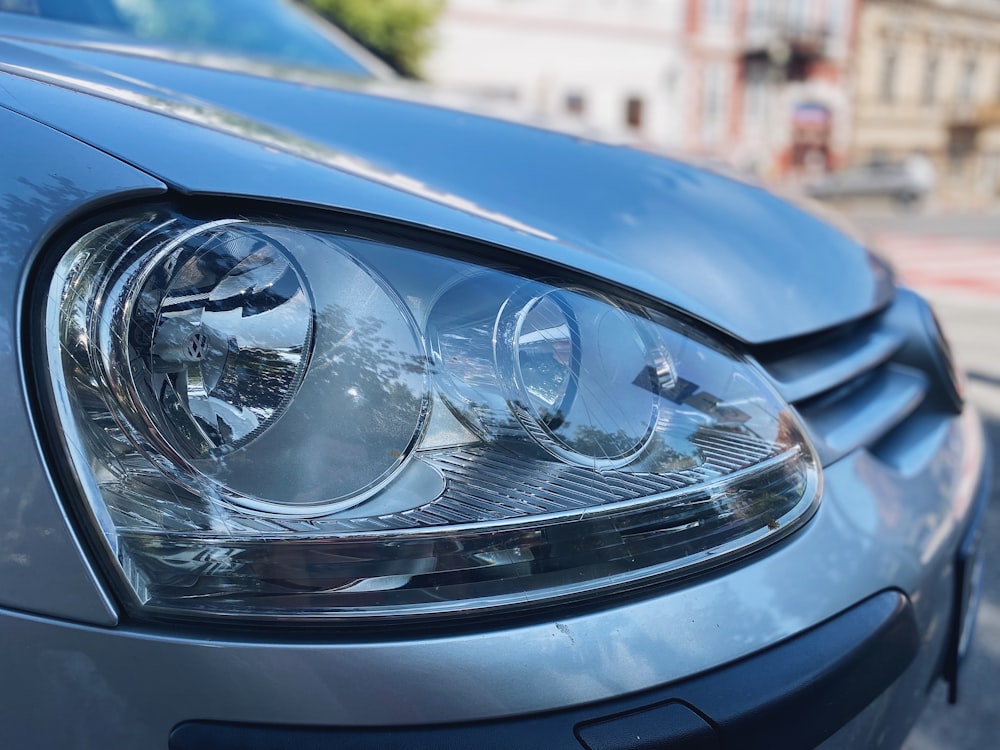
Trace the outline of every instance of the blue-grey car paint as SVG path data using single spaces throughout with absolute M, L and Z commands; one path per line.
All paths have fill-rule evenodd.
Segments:
M 940 417 L 928 431 L 929 458 L 905 477 L 862 450 L 826 467 L 824 499 L 813 521 L 787 542 L 719 575 L 597 611 L 516 626 L 485 623 L 480 631 L 415 637 L 399 632 L 349 640 L 334 633 L 304 643 L 272 630 L 253 636 L 220 631 L 197 637 L 163 627 L 114 623 L 105 593 L 83 559 L 48 480 L 22 399 L 4 407 L 7 455 L 20 458 L 4 469 L 7 486 L 23 488 L 31 511 L 64 549 L 11 546 L 39 556 L 28 583 L 0 614 L 0 658 L 6 690 L 0 745 L 120 748 L 162 747 L 176 722 L 193 719 L 355 726 L 401 725 L 495 718 L 601 700 L 700 673 L 790 637 L 880 590 L 897 587 L 912 598 L 926 648 L 895 688 L 828 746 L 863 746 L 871 731 L 886 731 L 881 709 L 913 713 L 936 670 L 952 597 L 951 556 L 967 519 L 983 456 L 980 427 L 973 416 Z M 569 190 L 570 151 L 599 155 L 590 168 L 614 177 L 599 193 L 637 202 L 630 218 L 611 212 L 582 235 L 571 220 L 572 204 L 584 215 L 597 201 L 578 185 L 569 195 L 533 195 L 530 204 L 551 200 L 555 217 L 515 211 L 517 200 L 492 202 L 491 194 L 444 200 L 461 176 L 400 173 L 395 185 L 387 162 L 362 177 L 367 157 L 330 170 L 331 144 L 279 146 L 239 121 L 244 137 L 234 137 L 229 119 L 206 128 L 190 124 L 197 116 L 170 103 L 167 118 L 144 100 L 136 107 L 115 102 L 134 85 L 119 81 L 101 96 L 79 93 L 101 77 L 15 44 L 3 46 L 0 104 L 32 115 L 143 168 L 184 192 L 270 197 L 390 216 L 485 239 L 526 254 L 549 257 L 668 301 L 747 341 L 775 338 L 840 322 L 886 303 L 886 286 L 859 247 L 758 191 L 648 156 L 433 110 L 379 100 L 395 117 L 446 118 L 457 141 L 462 128 L 488 128 L 493 139 L 510 139 L 496 156 L 525 163 L 512 149 L 526 149 L 557 171 L 544 177 Z M 27 197 L 26 184 L 48 173 L 38 148 L 54 153 L 51 171 L 65 176 L 63 195 L 26 230 L 5 237 L 6 321 L 16 320 L 36 249 L 61 217 L 70 223 L 89 197 L 102 201 L 160 190 L 160 183 L 47 128 L 4 113 L 4 135 L 16 136 L 21 159 L 5 160 L 2 196 Z M 733 260 L 760 243 L 789 266 L 781 274 L 795 279 L 803 251 L 824 257 L 829 279 L 789 295 L 763 272 Z M 11 365 L 0 373 L 8 394 L 21 391 L 20 373 Z M 678 288 L 708 275 L 717 287 L 710 294 Z M 348 92 L 327 95 L 361 107 L 366 96 Z M 893 732 L 904 731 L 910 718 L 891 712 Z M 723 214 L 741 233 L 716 225 Z M 13 563 L 4 563 L 0 576 L 17 575 Z M 209 107 L 198 115 L 207 122 L 220 111 Z M 630 184 L 629 169 L 650 179 Z M 646 208 L 644 186 L 657 198 Z M 7 517 L 0 528 L 18 530 Z

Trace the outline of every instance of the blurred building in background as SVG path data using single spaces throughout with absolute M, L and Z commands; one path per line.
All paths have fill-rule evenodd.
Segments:
M 437 29 L 437 47 L 425 66 L 429 77 L 437 82 L 512 101 L 544 116 L 575 118 L 613 137 L 626 138 L 652 148 L 718 158 L 766 177 L 798 177 L 840 166 L 848 155 L 852 122 L 849 76 L 858 0 L 449 0 Z
M 843 165 L 848 157 L 852 133 L 851 69 L 858 0 L 745 0 L 737 5 L 741 13 L 738 24 L 740 100 L 731 153 L 738 165 L 752 164 L 754 158 L 764 159 L 756 171 L 764 176 L 808 180 Z
M 885 165 L 910 163 L 930 181 L 933 199 L 946 208 L 984 208 L 996 202 L 1000 185 L 1000 2 L 996 0 L 863 0 L 859 21 L 856 72 L 856 115 L 851 160 L 854 164 Z
M 767 179 L 810 185 L 820 197 L 871 202 L 881 197 L 896 205 L 922 202 L 946 208 L 982 208 L 1000 202 L 1000 0 L 447 0 L 436 34 L 436 47 L 425 67 L 434 81 L 515 104 L 545 118 L 566 120 L 652 149 L 714 158 Z
M 592 0 L 448 0 L 437 29 L 436 48 L 424 66 L 430 80 L 506 100 L 550 118 L 571 118 L 616 137 L 633 137 L 659 147 L 676 148 L 683 143 L 687 66 L 684 58 L 685 0 L 616 1 Z

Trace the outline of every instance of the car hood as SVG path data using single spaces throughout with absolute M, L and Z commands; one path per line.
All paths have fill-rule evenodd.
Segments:
M 832 327 L 885 306 L 893 294 L 889 274 L 862 246 L 820 220 L 755 186 L 644 151 L 467 112 L 420 86 L 337 78 L 287 80 L 279 70 L 257 75 L 208 68 L 94 44 L 20 38 L 0 33 L 0 103 L 96 146 L 153 175 L 181 193 L 235 195 L 321 206 L 425 226 L 477 239 L 598 277 L 663 301 L 747 343 L 763 343 Z

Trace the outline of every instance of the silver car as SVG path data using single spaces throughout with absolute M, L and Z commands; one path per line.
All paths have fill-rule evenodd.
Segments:
M 286 59 L 273 50 L 199 48 L 97 27 L 98 18 L 44 18 L 47 7 L 93 8 L 103 4 L 38 2 L 0 11 L 0 348 L 1 419 L 0 446 L 0 747 L 204 750 L 208 748 L 524 748 L 569 749 L 898 747 L 939 677 L 955 690 L 972 628 L 987 466 L 982 435 L 931 309 L 856 242 L 759 188 L 651 154 L 469 113 L 439 103 L 431 91 L 394 82 L 356 50 L 340 53 L 347 62 Z M 253 3 L 279 15 L 297 12 L 282 3 Z

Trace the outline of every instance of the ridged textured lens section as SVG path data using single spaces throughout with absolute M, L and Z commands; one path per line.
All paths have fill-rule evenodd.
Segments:
M 404 511 L 375 515 L 301 520 L 299 528 L 339 533 L 412 529 L 459 524 L 475 524 L 543 515 L 557 514 L 678 493 L 694 486 L 715 481 L 748 470 L 772 458 L 772 447 L 756 439 L 708 430 L 693 439 L 704 449 L 704 463 L 661 474 L 641 473 L 613 470 L 598 472 L 552 460 L 523 457 L 512 451 L 479 445 L 456 449 L 421 452 L 418 463 L 438 473 L 442 490 L 433 500 Z M 175 528 L 199 529 L 211 519 L 190 516 L 172 520 Z M 138 517 L 132 519 L 152 529 L 163 522 L 162 515 L 157 515 L 143 520 Z M 152 492 L 156 492 L 157 479 L 155 473 L 145 478 Z M 281 529 L 292 522 L 283 519 Z
M 431 503 L 392 516 L 353 520 L 345 523 L 349 529 L 372 530 L 389 527 L 412 527 L 454 523 L 477 523 L 507 518 L 564 512 L 657 496 L 661 497 L 753 467 L 770 456 L 770 446 L 758 441 L 729 434 L 708 432 L 693 439 L 704 450 L 704 461 L 701 465 L 661 474 L 640 474 L 614 470 L 598 472 L 562 463 L 523 459 L 515 454 L 478 448 L 432 454 L 422 459 L 440 472 L 446 481 L 446 490 Z
M 510 604 L 510 590 L 515 587 L 521 597 L 543 598 L 555 589 L 564 597 L 666 574 L 679 567 L 678 548 L 689 558 L 710 551 L 725 552 L 736 536 L 760 539 L 785 524 L 810 486 L 810 469 L 794 449 L 726 481 L 707 482 L 695 493 L 665 489 L 664 483 L 632 478 L 577 484 L 577 492 L 590 494 L 591 504 L 568 513 L 546 510 L 566 504 L 566 497 L 555 502 L 528 491 L 517 508 L 517 490 L 491 491 L 481 485 L 478 462 L 464 468 L 474 476 L 452 474 L 451 484 L 468 487 L 471 497 L 457 489 L 431 508 L 410 514 L 409 520 L 423 525 L 401 527 L 397 519 L 370 519 L 374 530 L 333 533 L 320 523 L 313 531 L 323 531 L 322 538 L 289 538 L 282 544 L 248 535 L 202 534 L 195 539 L 134 529 L 120 538 L 128 555 L 144 572 L 141 592 L 152 605 L 185 599 L 201 605 L 205 599 L 215 608 L 240 605 L 233 592 L 252 590 L 258 610 L 275 614 L 302 601 L 301 588 L 322 585 L 322 602 L 348 604 L 331 610 L 342 617 L 365 617 L 384 609 L 387 599 L 397 608 L 429 614 Z M 642 498 L 593 506 L 593 499 L 640 493 Z M 258 575 L 262 565 L 275 574 L 263 580 Z M 567 479 L 554 472 L 553 487 Z M 203 550 L 209 540 L 214 554 L 207 556 Z M 468 598 L 470 585 L 476 593 L 475 601 Z M 713 562 L 702 555 L 701 564 Z
M 65 252 L 47 291 L 44 334 L 58 431 L 91 519 L 119 576 L 122 597 L 139 616 L 322 622 L 458 616 L 555 604 L 691 575 L 782 538 L 807 521 L 819 498 L 822 475 L 795 416 L 753 366 L 734 353 L 666 315 L 572 281 L 546 280 L 334 231 L 296 227 L 272 218 L 198 221 L 170 211 L 153 211 L 98 227 Z

